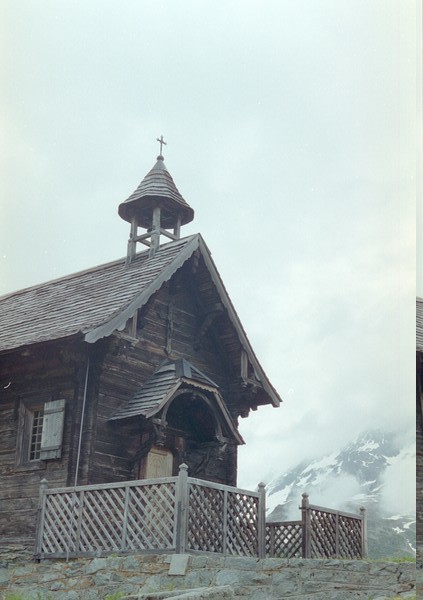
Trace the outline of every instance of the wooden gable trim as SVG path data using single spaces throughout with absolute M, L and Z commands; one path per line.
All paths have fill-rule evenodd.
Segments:
M 191 387 L 198 388 L 202 390 L 210 392 L 214 397 L 227 425 L 234 436 L 237 440 L 239 444 L 245 444 L 245 442 L 240 434 L 234 426 L 232 419 L 224 401 L 219 391 L 216 387 L 209 386 L 199 382 L 188 379 L 183 378 L 182 381 L 183 382 Z
M 131 418 L 143 415 L 146 419 L 150 419 L 159 413 L 163 410 L 163 416 L 158 418 L 161 420 L 164 418 L 168 408 L 175 398 L 183 392 L 198 390 L 203 396 L 205 391 L 214 397 L 217 407 L 220 412 L 224 422 L 238 444 L 243 445 L 245 441 L 237 430 L 233 422 L 229 412 L 219 391 L 216 387 L 202 383 L 186 377 L 179 377 L 172 386 L 163 396 L 160 402 L 147 411 L 142 411 L 128 415 L 126 418 Z
M 163 397 L 161 401 L 155 406 L 147 412 L 142 413 L 147 419 L 151 418 L 159 412 L 173 396 L 178 390 L 181 384 L 181 380 L 179 378 L 175 383 L 170 389 Z
M 100 338 L 109 336 L 116 330 L 121 330 L 125 327 L 126 323 L 150 298 L 165 282 L 169 280 L 180 267 L 199 249 L 222 302 L 237 333 L 240 343 L 247 355 L 250 362 L 261 385 L 275 407 L 280 405 L 281 399 L 264 372 L 252 348 L 237 314 L 233 306 L 206 244 L 200 234 L 196 234 L 176 257 L 156 278 L 153 282 L 132 300 L 128 306 L 120 311 L 113 317 L 99 326 L 85 332 L 85 342 L 94 343 Z
M 263 370 L 252 348 L 237 314 L 228 295 L 221 278 L 218 272 L 207 246 L 199 234 L 199 247 L 206 265 L 218 292 L 222 302 L 228 312 L 229 317 L 237 332 L 240 342 L 250 361 L 263 388 L 272 400 L 272 404 L 276 407 L 280 406 L 281 399 L 271 384 Z
M 196 235 L 168 266 L 162 271 L 152 283 L 133 299 L 129 305 L 120 311 L 113 317 L 99 326 L 85 332 L 85 340 L 89 343 L 94 343 L 99 339 L 110 335 L 116 330 L 121 330 L 125 327 L 127 320 L 133 317 L 134 313 L 146 303 L 154 293 L 160 289 L 163 284 L 170 279 L 173 275 L 186 261 L 198 247 L 199 241 L 199 235 Z
M 235 427 L 222 398 L 219 392 L 216 388 L 212 388 L 188 379 L 183 378 L 178 380 L 178 385 L 176 390 L 174 389 L 172 394 L 167 394 L 166 401 L 162 402 L 154 414 L 163 408 L 163 416 L 165 421 L 167 411 L 174 400 L 180 395 L 186 392 L 191 392 L 196 389 L 199 390 L 198 395 L 202 397 L 214 412 L 216 411 L 210 403 L 210 399 L 204 394 L 205 391 L 210 392 L 214 399 L 222 417 L 224 422 L 238 444 L 242 446 L 245 442 L 240 434 Z

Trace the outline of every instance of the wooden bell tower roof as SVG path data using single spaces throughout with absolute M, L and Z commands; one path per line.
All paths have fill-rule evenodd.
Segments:
M 182 226 L 192 221 L 195 213 L 181 195 L 164 163 L 164 157 L 160 154 L 157 158 L 157 162 L 147 174 L 133 193 L 123 202 L 119 206 L 118 210 L 120 217 L 130 223 L 134 215 L 137 219 L 139 226 L 147 229 L 151 227 L 153 211 L 158 204 L 162 209 L 161 216 L 161 226 L 168 229 L 175 228 L 178 216 L 180 216 Z
M 124 202 L 119 205 L 118 212 L 120 217 L 131 224 L 130 234 L 128 242 L 127 265 L 134 259 L 138 242 L 147 245 L 150 249 L 150 257 L 154 256 L 160 247 L 160 239 L 162 234 L 172 240 L 180 239 L 180 227 L 192 221 L 194 217 L 194 212 L 181 195 L 165 165 L 161 147 L 166 144 L 162 136 L 156 140 L 160 143 L 160 153 L 154 166 L 144 178 L 134 192 Z M 138 228 L 147 229 L 146 233 L 139 234 Z

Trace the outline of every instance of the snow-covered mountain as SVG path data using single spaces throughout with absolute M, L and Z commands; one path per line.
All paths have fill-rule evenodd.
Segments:
M 364 433 L 340 450 L 318 458 L 309 463 L 303 462 L 284 474 L 273 479 L 267 486 L 267 519 L 272 521 L 301 519 L 299 508 L 302 493 L 307 491 L 311 504 L 358 513 L 361 506 L 367 508 L 369 556 L 373 558 L 411 555 L 415 554 L 415 509 L 414 496 L 415 451 L 414 440 L 408 447 L 401 447 L 394 434 L 376 430 Z

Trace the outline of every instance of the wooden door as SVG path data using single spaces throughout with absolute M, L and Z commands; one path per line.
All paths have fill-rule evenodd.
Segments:
M 152 479 L 164 477 L 169 477 L 173 475 L 173 455 L 171 451 L 165 448 L 153 446 L 147 455 L 146 460 L 144 478 L 148 479 Z

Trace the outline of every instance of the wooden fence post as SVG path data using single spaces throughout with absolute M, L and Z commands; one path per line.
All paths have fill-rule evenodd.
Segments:
M 130 493 L 130 489 L 128 485 L 125 485 L 125 493 L 124 508 L 122 528 L 121 537 L 121 550 L 125 552 L 127 545 L 127 535 L 128 513 Z M 79 534 L 79 527 L 78 532 Z
M 36 534 L 35 554 L 35 558 L 39 559 L 41 554 L 44 520 L 45 493 L 48 487 L 48 482 L 45 478 L 40 481 L 39 498 L 37 511 Z
M 360 507 L 361 523 L 361 544 L 362 548 L 361 551 L 362 555 L 361 557 L 362 559 L 366 558 L 368 553 L 367 544 L 367 515 L 366 510 L 364 507 Z
M 186 549 L 188 529 L 189 507 L 188 482 L 188 466 L 183 462 L 179 467 L 179 471 L 176 492 L 176 509 L 177 513 L 176 518 L 176 536 L 175 549 L 176 553 L 185 553 Z
M 266 558 L 266 494 L 265 485 L 262 481 L 258 485 L 259 498 L 258 505 L 258 521 L 257 525 L 258 529 L 257 531 L 258 537 L 258 558 Z
M 309 497 L 307 493 L 303 493 L 302 496 L 301 510 L 302 514 L 302 558 L 311 558 L 311 523 L 309 503 Z
M 78 494 L 79 503 L 78 512 L 78 516 L 74 546 L 74 552 L 78 553 L 80 549 L 81 543 L 81 531 L 83 526 L 84 508 L 85 492 L 81 490 Z M 73 493 L 71 505 L 72 509 L 72 515 L 74 515 L 74 508 L 76 504 L 77 500 L 77 494 L 75 490 Z M 67 553 L 69 552 L 69 547 L 70 537 L 72 534 L 73 521 L 74 517 L 73 516 L 70 522 L 69 531 L 69 536 L 68 540 Z M 68 559 L 68 554 L 67 555 L 67 561 Z
M 223 496 L 223 521 L 222 544 L 222 551 L 223 555 L 227 556 L 228 529 L 229 522 L 228 515 L 228 491 L 224 489 Z

